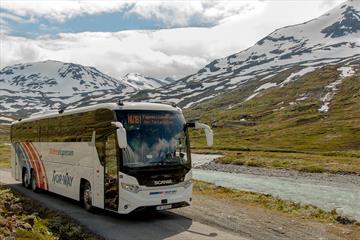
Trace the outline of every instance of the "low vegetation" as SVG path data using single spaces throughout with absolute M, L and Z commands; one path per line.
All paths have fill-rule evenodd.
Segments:
M 309 219 L 314 220 L 325 222 L 335 222 L 343 224 L 353 224 L 356 228 L 360 235 L 360 224 L 354 220 L 348 219 L 337 214 L 335 209 L 329 212 L 312 205 L 307 205 L 293 202 L 288 200 L 284 200 L 270 195 L 226 188 L 214 185 L 214 184 L 196 180 L 194 183 L 194 194 L 201 194 L 205 195 L 214 196 L 220 199 L 231 199 L 234 201 L 255 206 L 285 213 L 305 219 Z
M 215 151 L 224 153 L 225 157 L 221 161 L 225 163 L 242 164 L 246 165 L 294 169 L 303 171 L 318 172 L 326 171 L 335 172 L 360 172 L 360 72 L 344 79 L 331 103 L 329 112 L 321 114 L 318 110 L 322 104 L 318 99 L 325 94 L 325 87 L 339 78 L 338 66 L 328 66 L 307 74 L 296 81 L 281 88 L 269 88 L 251 100 L 241 103 L 242 96 L 245 90 L 240 88 L 223 96 L 218 97 L 211 101 L 185 111 L 186 119 L 199 119 L 203 122 L 215 125 L 214 132 L 214 145 L 211 149 Z M 203 132 L 194 130 L 191 134 L 193 147 L 197 150 L 210 150 L 205 144 Z M 279 83 L 280 79 L 275 78 L 270 81 Z
M 299 171 L 317 173 L 325 172 L 338 173 L 360 173 L 360 165 L 359 158 L 360 156 L 355 153 L 351 154 L 347 153 L 298 153 L 259 151 L 222 151 L 223 157 L 216 159 L 217 164 L 218 163 L 262 167 L 297 170 Z
M 6 187 L 0 185 L 0 239 L 4 239 L 6 237 L 13 237 L 20 240 L 23 239 L 60 240 L 79 239 L 97 239 L 93 235 L 83 229 L 83 228 L 76 224 L 66 217 L 56 213 L 27 198 L 25 198 Z
M 0 125 L 0 167 L 10 167 L 10 140 L 9 136 L 10 126 L 8 125 Z

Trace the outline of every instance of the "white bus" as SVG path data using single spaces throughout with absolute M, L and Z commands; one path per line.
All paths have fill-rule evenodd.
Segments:
M 102 104 L 70 110 L 33 116 L 27 119 L 20 119 L 11 125 L 11 139 L 12 145 L 11 152 L 12 176 L 26 187 L 35 191 L 40 189 L 52 192 L 80 201 L 87 210 L 97 207 L 126 214 L 139 209 L 148 208 L 159 210 L 182 207 L 190 205 L 192 198 L 192 177 L 190 147 L 188 129 L 192 127 L 205 129 L 208 145 L 212 145 L 212 130 L 207 125 L 199 123 L 186 123 L 180 108 L 164 104 L 146 103 L 119 103 Z

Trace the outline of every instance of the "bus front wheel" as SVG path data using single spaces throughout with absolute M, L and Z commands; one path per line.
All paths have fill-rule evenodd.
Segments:
M 82 188 L 82 202 L 84 207 L 87 211 L 91 211 L 93 210 L 92 201 L 92 195 L 91 186 L 89 182 L 87 181 L 85 181 Z

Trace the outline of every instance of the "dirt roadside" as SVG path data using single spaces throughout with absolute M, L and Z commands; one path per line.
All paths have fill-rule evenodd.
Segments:
M 265 209 L 247 204 L 243 204 L 237 201 L 230 199 L 219 198 L 207 194 L 195 193 L 192 207 L 174 210 L 172 211 L 187 217 L 207 224 L 221 227 L 236 232 L 241 236 L 257 240 L 301 239 L 308 240 L 314 239 L 343 240 L 347 239 L 352 240 L 360 239 L 360 227 L 355 225 L 345 225 L 337 223 L 332 223 L 310 220 L 292 216 L 288 214 Z

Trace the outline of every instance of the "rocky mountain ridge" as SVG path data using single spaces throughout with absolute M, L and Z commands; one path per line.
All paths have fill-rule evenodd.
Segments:
M 3 68 L 0 72 L 0 109 L 3 114 L 19 116 L 26 116 L 32 113 L 45 110 L 74 107 L 116 100 L 126 98 L 140 90 L 157 88 L 162 86 L 171 82 L 171 80 L 160 80 L 133 73 L 126 75 L 120 79 L 116 79 L 108 75 L 101 72 L 95 68 L 72 63 L 66 63 L 58 61 L 48 60 L 47 61 L 14 65 Z
M 171 84 L 158 89 L 139 93 L 133 98 L 137 100 L 164 101 L 174 102 L 182 107 L 188 108 L 209 100 L 224 93 L 240 88 L 247 89 L 246 93 L 238 98 L 239 103 L 249 100 L 262 91 L 272 87 L 280 87 L 290 83 L 305 74 L 330 64 L 350 65 L 359 61 L 360 57 L 360 1 L 354 1 L 350 0 L 315 19 L 299 24 L 278 29 L 259 41 L 253 46 L 243 51 L 211 62 L 197 72 Z
M 176 81 L 170 79 L 160 80 L 134 73 L 130 73 L 119 79 L 114 78 L 102 73 L 93 67 L 87 67 L 72 63 L 64 63 L 56 61 L 49 61 L 27 64 L 19 64 L 7 67 L 0 71 L 0 109 L 3 114 L 13 116 L 26 116 L 32 113 L 51 109 L 70 108 L 105 102 L 113 102 L 120 99 L 132 101 L 169 102 L 175 103 L 184 108 L 192 108 L 200 104 L 208 102 L 225 93 L 240 93 L 224 107 L 231 109 L 259 96 L 268 89 L 281 88 L 293 83 L 305 75 L 329 65 L 338 65 L 340 73 L 345 69 L 349 77 L 355 73 L 354 66 L 360 62 L 360 1 L 349 0 L 319 17 L 303 23 L 278 29 L 257 42 L 254 46 L 240 52 L 213 61 L 195 73 Z M 328 99 L 336 93 L 336 89 L 340 87 L 341 80 L 331 85 L 323 87 L 323 94 L 319 94 L 318 99 L 324 103 L 324 107 L 318 111 L 327 112 Z

